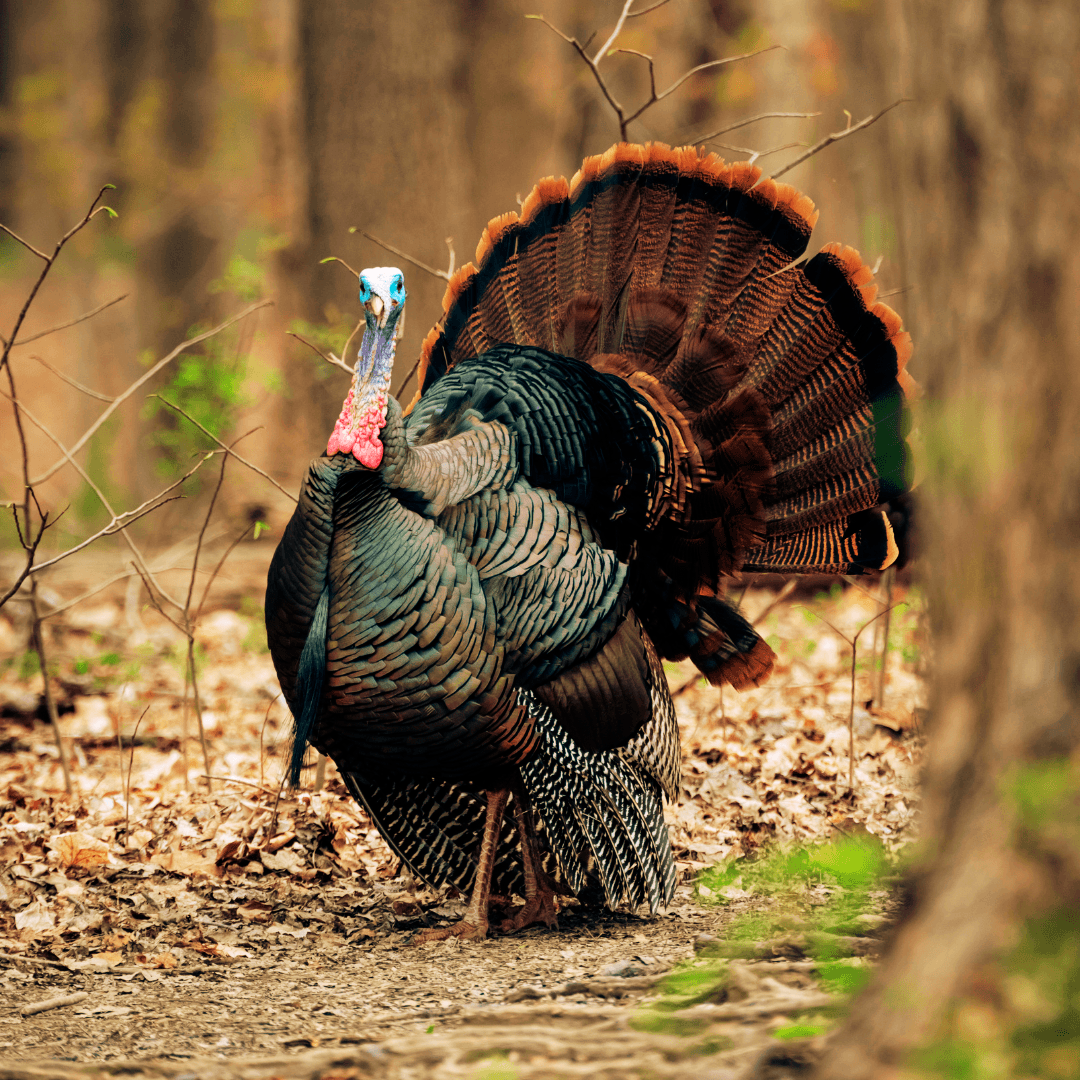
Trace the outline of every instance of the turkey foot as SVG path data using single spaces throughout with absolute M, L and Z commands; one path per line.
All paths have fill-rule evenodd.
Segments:
M 522 786 L 515 789 L 513 811 L 521 842 L 525 887 L 525 904 L 514 916 L 503 921 L 499 927 L 500 933 L 510 933 L 541 922 L 548 928 L 558 928 L 555 900 L 555 884 L 542 869 L 529 801 Z
M 509 794 L 509 789 L 487 790 L 487 811 L 479 858 L 476 878 L 469 904 L 464 917 L 459 921 L 447 927 L 424 930 L 410 939 L 409 945 L 416 945 L 458 937 L 468 940 L 480 940 L 486 937 L 488 929 L 488 906 L 491 882 L 497 851 L 499 833 Z
M 475 924 L 470 918 L 466 917 L 446 927 L 426 929 L 418 933 L 408 941 L 408 945 L 418 945 L 430 942 L 447 940 L 452 937 L 459 937 L 465 940 L 481 940 L 487 936 L 488 923 L 486 918 Z
M 500 933 L 509 934 L 535 924 L 542 924 L 549 928 L 558 928 L 557 913 L 555 902 L 556 890 L 544 874 L 542 883 L 533 893 L 532 897 L 527 897 L 525 905 L 516 909 L 516 914 L 511 918 L 505 919 L 498 927 Z

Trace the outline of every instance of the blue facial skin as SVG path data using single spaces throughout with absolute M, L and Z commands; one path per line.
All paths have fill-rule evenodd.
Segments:
M 396 328 L 407 295 L 401 271 L 393 267 L 378 267 L 364 270 L 360 276 L 359 298 L 365 307 L 366 330 L 361 341 L 356 367 L 358 378 L 357 391 L 373 377 L 388 379 L 394 356 Z
M 400 270 L 393 267 L 379 267 L 365 270 L 360 275 L 359 299 L 364 304 L 366 322 L 372 331 L 388 329 L 396 323 L 407 295 Z M 381 301 L 381 310 L 375 305 L 376 310 L 372 310 L 372 300 Z

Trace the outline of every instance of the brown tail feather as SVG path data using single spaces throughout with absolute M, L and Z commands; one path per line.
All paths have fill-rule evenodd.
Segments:
M 905 370 L 912 346 L 895 312 L 877 301 L 873 275 L 853 249 L 830 244 L 808 261 L 800 262 L 818 215 L 811 201 L 789 186 L 761 178 L 760 169 L 687 148 L 620 144 L 586 161 L 572 180 L 541 180 L 516 213 L 492 220 L 478 245 L 475 263 L 462 267 L 447 286 L 443 319 L 424 342 L 419 369 L 421 387 L 428 387 L 453 365 L 505 340 L 568 354 L 627 379 L 666 424 L 675 454 L 663 483 L 663 509 L 649 548 L 670 588 L 685 600 L 722 593 L 722 576 L 741 569 L 857 573 L 886 564 L 897 548 L 887 516 L 876 510 L 907 490 L 906 404 L 916 388 Z M 762 658 L 743 649 L 728 681 L 755 680 Z

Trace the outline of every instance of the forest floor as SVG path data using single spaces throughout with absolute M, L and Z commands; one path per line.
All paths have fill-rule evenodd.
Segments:
M 922 741 L 921 602 L 914 592 L 894 590 L 886 707 L 873 703 L 875 623 L 860 637 L 854 696 L 854 792 L 849 788 L 850 637 L 883 609 L 878 583 L 787 596 L 750 587 L 742 604 L 781 657 L 770 683 L 749 693 L 718 693 L 683 664 L 668 666 L 683 738 L 683 792 L 667 813 L 681 879 L 672 907 L 656 914 L 596 912 L 569 903 L 556 930 L 537 929 L 484 941 L 410 945 L 416 930 L 457 915 L 464 901 L 411 880 L 328 766 L 323 789 L 278 795 L 287 720 L 262 632 L 260 603 L 270 545 L 243 544 L 215 581 L 196 635 L 208 771 L 183 686 L 186 640 L 120 583 L 48 621 L 47 643 L 75 793 L 68 795 L 19 603 L 0 616 L 0 885 L 0 1078 L 91 1077 L 476 1077 L 485 1080 L 558 1076 L 782 1076 L 817 1051 L 841 1001 L 819 978 L 823 964 L 805 919 L 785 913 L 760 940 L 725 949 L 731 928 L 778 907 L 775 895 L 739 875 L 740 859 L 836 837 L 875 838 L 891 859 L 914 833 Z M 50 603 L 74 597 L 116 570 L 105 555 L 64 563 L 48 583 Z M 851 965 L 865 965 L 896 902 L 887 891 L 874 892 L 858 933 L 841 939 Z M 818 880 L 801 886 L 809 905 L 825 903 L 840 887 Z M 735 867 L 723 878 L 700 876 L 718 862 Z M 34 1012 L 33 1005 L 70 994 L 72 1001 Z

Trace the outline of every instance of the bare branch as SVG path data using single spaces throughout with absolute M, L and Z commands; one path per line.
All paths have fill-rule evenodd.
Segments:
M 739 147 L 727 144 L 719 143 L 714 143 L 710 144 L 724 149 L 739 153 L 744 153 L 748 155 L 748 163 L 752 164 L 759 159 L 770 155 L 796 146 L 805 145 L 804 143 L 795 142 L 786 144 L 763 151 L 758 151 L 751 148 Z
M 663 100 L 675 91 L 694 75 L 702 71 L 751 58 L 776 49 L 783 48 L 782 44 L 774 44 L 752 52 L 709 62 L 703 63 L 688 71 L 662 92 L 658 96 L 655 92 L 655 81 L 652 76 L 652 60 L 648 57 L 650 65 L 650 77 L 652 81 L 652 94 L 649 100 L 625 120 L 626 125 L 641 116 L 646 109 Z M 646 54 L 636 54 L 642 56 Z
M 400 401 L 403 392 L 419 367 L 421 357 L 418 357 L 409 370 L 394 395 Z
M 23 537 L 18 517 L 17 507 L 13 502 L 11 506 L 18 535 L 26 554 L 25 564 L 13 583 L 0 599 L 0 609 L 17 592 L 30 573 L 32 568 L 37 549 L 44 535 L 47 518 L 42 516 L 41 525 L 36 536 L 31 538 L 29 542 Z
M 773 45 L 749 53 L 704 63 L 689 70 L 662 92 L 658 93 L 656 89 L 653 57 L 634 49 L 615 49 L 614 44 L 622 30 L 626 19 L 631 16 L 629 9 L 633 0 L 626 0 L 614 30 L 607 40 L 594 56 L 590 57 L 584 45 L 575 38 L 564 33 L 552 24 L 543 15 L 526 15 L 527 18 L 539 21 L 573 47 L 588 67 L 605 98 L 616 114 L 620 129 L 620 137 L 625 142 L 628 138 L 628 125 L 652 106 L 672 94 L 692 76 L 702 71 L 753 57 L 783 46 Z M 627 53 L 644 59 L 649 63 L 650 83 L 650 93 L 648 99 L 628 117 L 623 106 L 615 97 L 599 69 L 599 64 L 602 59 L 615 53 Z M 656 4 L 636 14 L 642 14 L 662 5 Z
M 330 256 L 320 260 L 320 265 L 332 262 L 337 262 L 344 266 L 354 277 L 359 278 L 360 274 L 355 270 L 344 260 L 338 257 Z
M 765 119 L 780 118 L 810 118 L 820 116 L 821 112 L 765 112 L 739 121 L 706 135 L 701 136 L 694 140 L 694 144 L 701 144 L 733 131 Z
M 117 582 L 138 576 L 137 570 L 124 571 L 100 582 L 92 588 L 80 594 L 72 599 L 41 614 L 42 620 L 52 618 L 91 598 Z M 159 573 L 165 570 L 188 570 L 190 567 L 169 566 L 171 567 L 157 567 L 154 573 Z
M 912 99 L 900 98 L 877 113 L 849 126 L 841 132 L 831 133 L 814 145 L 802 155 L 772 174 L 772 178 L 776 179 L 818 153 L 830 145 L 870 126 L 894 108 Z
M 32 621 L 32 640 L 34 649 L 38 656 L 43 685 L 43 691 L 48 715 L 52 727 L 63 774 L 66 790 L 69 795 L 73 793 L 73 786 L 66 752 L 60 730 L 58 709 L 51 689 L 47 655 L 45 649 L 41 618 L 38 607 L 37 592 L 37 580 L 32 578 L 30 589 L 30 609 Z
M 78 324 L 92 318 L 103 311 L 127 298 L 128 294 L 122 295 L 104 303 L 76 318 L 19 340 L 15 342 L 13 347 L 18 347 Z
M 326 353 L 313 343 L 298 333 L 291 331 L 286 331 L 287 336 L 293 337 L 309 347 L 313 351 L 329 364 L 340 368 L 351 375 L 354 374 L 354 369 L 349 366 L 331 353 Z
M 99 393 L 85 386 L 59 370 L 50 364 L 37 354 L 31 354 L 31 358 L 37 361 L 62 380 L 81 392 L 96 399 L 109 403 L 113 402 L 114 398 Z
M 189 613 L 203 540 L 224 482 L 225 472 L 229 456 L 232 451 L 232 447 L 253 432 L 249 432 L 235 440 L 233 444 L 226 448 L 227 452 L 223 454 L 217 483 L 212 494 L 204 520 L 197 536 L 188 591 L 184 607 L 185 615 Z
M 39 484 L 56 473 L 70 457 L 78 452 L 117 408 L 140 387 L 155 375 L 183 351 L 212 337 L 261 308 L 272 306 L 273 300 L 263 300 L 254 303 L 210 330 L 186 340 L 180 344 L 113 400 L 71 448 L 66 457 L 56 462 L 44 472 L 30 481 L 34 485 Z
M 629 19 L 640 17 L 666 5 L 671 0 L 657 0 L 659 1 L 646 8 L 639 11 L 628 13 L 626 17 Z
M 606 56 L 621 32 L 629 13 L 633 0 L 626 0 L 620 14 L 619 18 L 613 31 L 608 39 L 600 48 L 592 59 L 592 63 L 595 68 L 598 65 L 599 61 Z
M 0 230 L 10 236 L 25 248 L 46 262 L 50 262 L 50 257 L 45 254 L 6 226 L 0 223 Z
M 125 512 L 90 537 L 46 562 L 31 566 L 31 573 L 35 574 L 67 558 L 93 543 L 97 540 L 124 530 L 136 521 L 164 505 L 173 501 L 177 501 L 184 496 L 163 497 L 160 492 L 153 505 Z M 189 473 L 182 479 L 188 479 Z
M 542 15 L 528 15 L 524 17 L 539 21 L 563 40 L 572 46 L 586 64 L 592 73 L 602 93 L 615 112 L 620 126 L 621 136 L 625 142 L 626 136 L 626 124 L 625 115 L 622 105 L 615 99 L 599 71 L 597 64 L 588 54 L 582 44 L 575 38 L 567 35 L 552 24 Z M 601 58 L 605 50 L 601 50 Z
M 636 56 L 644 59 L 648 62 L 650 85 L 650 95 L 649 102 L 642 109 L 646 108 L 658 99 L 656 88 L 654 62 L 654 58 L 650 55 L 637 50 L 625 48 L 621 48 L 611 50 L 611 54 L 624 54 Z
M 94 492 L 112 518 L 114 523 L 119 523 L 119 519 L 126 515 L 117 515 L 105 495 L 82 467 L 72 458 L 71 454 L 51 431 L 21 402 L 16 402 L 17 410 L 22 412 L 57 446 L 83 479 Z M 142 568 L 153 579 L 143 554 L 126 530 L 127 523 L 119 524 L 118 529 Z M 79 548 L 86 546 L 87 541 L 46 563 L 39 564 L 33 567 L 31 572 L 36 573 L 60 559 L 65 558 Z M 177 608 L 182 606 L 155 581 L 155 586 L 161 595 Z M 199 463 L 183 477 L 161 493 L 165 494 L 187 479 L 202 463 Z M 0 390 L 0 396 L 8 396 Z
M 180 407 L 157 394 L 151 395 L 184 417 L 197 427 L 209 438 L 215 442 L 226 454 L 234 457 L 242 464 L 265 479 L 294 502 L 298 501 L 296 496 L 285 489 L 268 474 L 233 450 L 232 446 L 226 445 Z M 255 428 L 243 435 L 241 439 L 245 438 L 259 428 Z
M 351 227 L 350 232 L 358 231 L 365 238 L 405 260 L 435 277 L 448 281 L 452 272 L 440 271 L 417 259 L 391 244 L 380 239 L 371 234 L 356 227 Z M 451 258 L 451 267 L 453 261 Z
M 343 348 L 340 363 L 347 370 L 353 370 L 344 358 L 350 354 L 352 344 L 357 334 L 362 328 L 366 326 L 366 317 L 361 317 L 348 338 Z M 401 331 L 400 333 L 401 321 L 404 315 L 403 311 L 399 316 L 397 337 L 400 341 Z
M 193 622 L 197 622 L 201 616 L 202 611 L 208 597 L 212 585 L 230 554 L 249 532 L 246 525 L 228 546 L 213 569 L 206 584 L 202 598 L 193 618 Z

